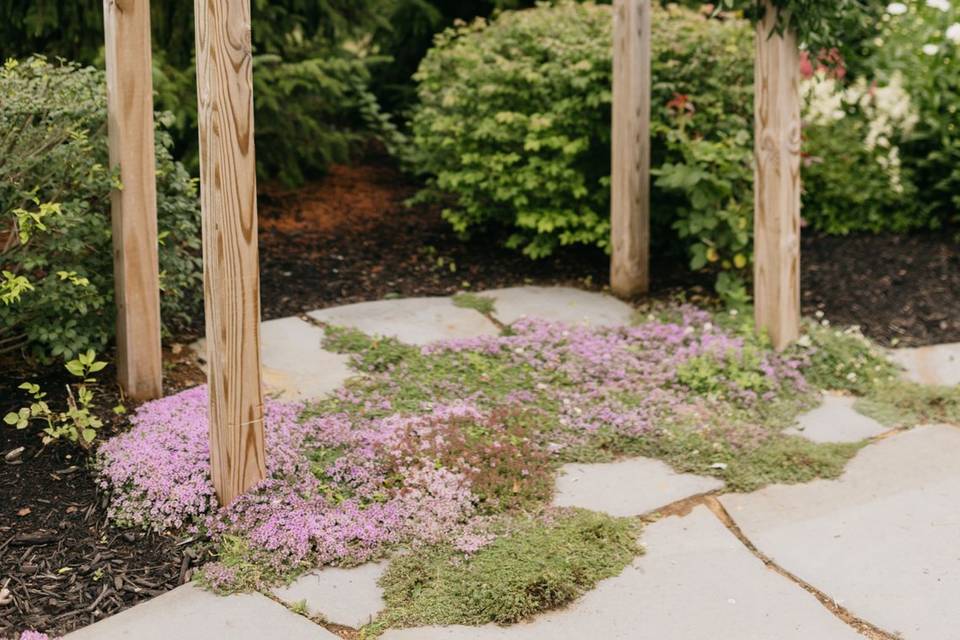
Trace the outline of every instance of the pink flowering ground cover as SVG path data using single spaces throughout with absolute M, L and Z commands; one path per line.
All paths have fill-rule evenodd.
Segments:
M 791 469 L 786 481 L 838 473 L 849 452 L 788 438 L 779 432 L 813 395 L 802 374 L 804 359 L 778 356 L 749 339 L 716 325 L 709 314 L 687 306 L 634 326 L 598 329 L 530 320 L 519 320 L 500 336 L 441 342 L 418 348 L 345 330 L 328 329 L 328 348 L 351 352 L 355 368 L 366 375 L 313 407 L 268 401 L 266 415 L 268 479 L 225 509 L 217 509 L 210 477 L 204 386 L 143 405 L 132 419 L 132 430 L 103 444 L 97 462 L 103 487 L 110 491 L 110 514 L 120 524 L 165 530 L 189 529 L 219 544 L 219 561 L 205 565 L 203 579 L 216 590 L 252 588 L 286 578 L 314 565 L 359 563 L 399 547 L 445 544 L 469 556 L 488 545 L 504 527 L 490 525 L 512 514 L 541 512 L 551 495 L 553 468 L 562 461 L 603 459 L 630 452 L 656 455 L 679 467 L 722 476 L 734 487 L 773 480 L 783 464 L 768 464 L 767 454 L 804 460 L 809 469 Z

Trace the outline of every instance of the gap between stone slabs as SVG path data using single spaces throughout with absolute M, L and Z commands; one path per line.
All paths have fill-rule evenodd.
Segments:
M 838 480 L 819 480 L 804 485 L 772 486 L 750 494 L 730 494 L 718 498 L 730 516 L 759 551 L 802 580 L 815 586 L 859 617 L 910 640 L 939 640 L 955 637 L 960 624 L 960 555 L 957 550 L 960 539 L 960 430 L 949 426 L 926 426 L 892 435 L 863 449 L 848 465 L 844 474 Z
M 530 622 L 504 627 L 489 624 L 482 627 L 451 626 L 388 630 L 382 640 L 523 640 L 527 639 L 576 640 L 599 637 L 608 640 L 703 640 L 734 637 L 738 640 L 810 640 L 859 640 L 862 636 L 823 608 L 812 595 L 778 574 L 770 571 L 725 528 L 702 504 L 685 517 L 669 516 L 646 526 L 642 540 L 647 551 L 618 576 L 606 580 L 565 609 L 543 613 Z

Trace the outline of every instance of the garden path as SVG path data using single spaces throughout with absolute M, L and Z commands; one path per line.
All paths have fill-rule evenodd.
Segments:
M 387 631 L 384 639 L 459 640 L 492 638 L 711 639 L 811 638 L 940 639 L 951 637 L 960 625 L 960 557 L 956 552 L 960 538 L 960 428 L 933 425 L 895 433 L 855 412 L 849 399 L 829 395 L 822 406 L 801 418 L 795 432 L 816 441 L 854 441 L 872 437 L 839 479 L 791 486 L 772 486 L 753 493 L 716 496 L 723 484 L 714 479 L 675 473 L 661 462 L 639 458 L 616 463 L 565 466 L 558 479 L 557 503 L 640 517 L 647 521 L 642 540 L 647 553 L 568 607 L 510 627 L 439 627 Z M 524 287 L 486 292 L 495 302 L 492 311 L 463 299 L 428 298 L 361 303 L 263 323 L 264 379 L 271 391 L 288 398 L 314 398 L 334 390 L 351 375 L 344 356 L 322 350 L 323 323 L 345 325 L 419 344 L 442 338 L 492 334 L 523 315 L 599 325 L 629 323 L 635 310 L 608 296 L 565 288 Z M 358 637 L 355 630 L 375 617 L 383 602 L 376 583 L 385 566 L 373 563 L 353 570 L 326 569 L 309 573 L 289 587 L 269 593 L 217 597 L 188 585 L 67 636 L 73 640 L 133 638 L 230 639 Z M 928 383 L 956 384 L 960 379 L 960 345 L 948 345 L 895 353 L 910 376 Z

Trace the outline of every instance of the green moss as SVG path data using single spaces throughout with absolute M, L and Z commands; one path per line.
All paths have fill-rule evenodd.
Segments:
M 949 423 L 960 425 L 960 386 L 932 386 L 897 380 L 878 386 L 856 403 L 855 409 L 887 426 L 894 427 L 909 427 L 922 424 Z
M 545 518 L 526 517 L 506 523 L 507 533 L 468 558 L 449 546 L 439 546 L 394 558 L 381 581 L 387 606 L 382 615 L 367 631 L 373 636 L 389 627 L 462 624 L 477 625 L 492 622 L 506 624 L 523 620 L 539 612 L 565 605 L 596 585 L 599 580 L 619 574 L 640 551 L 637 544 L 638 524 L 632 519 L 617 518 L 581 510 L 550 512 Z
M 835 478 L 841 474 L 846 464 L 865 443 L 815 443 L 800 437 L 783 435 L 759 435 L 760 441 L 740 444 L 752 435 L 737 433 L 737 426 L 728 426 L 722 429 L 691 430 L 687 429 L 666 430 L 654 436 L 636 440 L 631 448 L 633 453 L 663 459 L 677 471 L 717 477 L 725 482 L 727 490 L 739 492 L 753 491 L 769 484 L 790 484 L 808 482 L 818 478 Z
M 495 300 L 491 298 L 468 292 L 462 292 L 453 296 L 452 300 L 454 305 L 458 307 L 472 309 L 477 311 L 485 315 L 491 315 L 495 310 Z

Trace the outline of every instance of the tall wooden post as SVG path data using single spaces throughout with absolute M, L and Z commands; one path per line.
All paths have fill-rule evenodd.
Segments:
M 782 349 L 799 336 L 800 310 L 799 239 L 801 195 L 800 172 L 801 126 L 799 83 L 799 53 L 795 34 L 789 29 L 782 35 L 775 33 L 776 10 L 769 0 L 765 0 L 765 15 L 756 28 L 755 97 L 755 152 L 756 158 L 755 181 L 755 317 L 757 328 L 767 332 L 775 348 Z
M 118 375 L 121 386 L 129 397 L 139 401 L 157 398 L 162 395 L 162 382 L 157 222 L 150 21 L 149 0 L 104 0 L 105 47 L 108 108 L 109 155 L 111 167 L 119 165 L 122 188 L 111 192 L 112 224 L 117 319 Z
M 650 181 L 651 0 L 614 0 L 612 148 L 611 236 L 611 288 L 617 296 L 630 297 L 646 292 L 649 287 Z
M 253 106 L 250 0 L 195 0 L 201 199 L 203 219 L 204 286 L 209 373 L 209 419 L 212 478 L 221 504 L 227 504 L 266 476 L 259 340 L 259 284 Z

